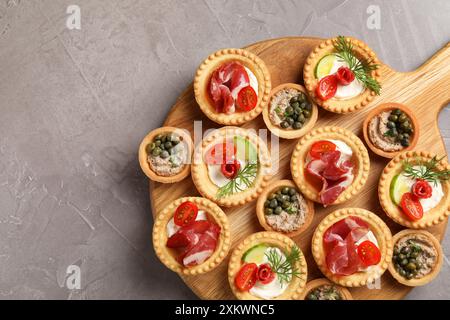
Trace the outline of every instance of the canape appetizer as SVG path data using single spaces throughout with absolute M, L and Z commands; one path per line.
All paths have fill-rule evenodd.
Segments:
M 153 229 L 153 243 L 156 254 L 163 264 L 173 271 L 185 275 L 195 275 L 205 273 L 210 271 L 219 265 L 228 253 L 231 242 L 230 237 L 230 229 L 228 219 L 224 212 L 215 204 L 207 199 L 198 197 L 184 197 L 171 202 L 156 218 Z
M 257 202 L 256 211 L 258 219 L 263 228 L 268 231 L 276 231 L 285 234 L 286 236 L 293 237 L 299 234 L 308 228 L 312 221 L 314 214 L 314 206 L 312 201 L 305 199 L 296 186 L 291 180 L 281 180 L 267 186 L 259 197 Z
M 251 235 L 238 245 L 231 255 L 228 270 L 228 277 L 231 288 L 234 294 L 237 298 L 242 300 L 259 299 L 269 300 L 276 299 L 298 299 L 305 286 L 307 277 L 307 268 L 306 261 L 302 252 L 290 238 L 274 232 L 259 232 Z
M 223 206 L 230 207 L 244 204 L 256 199 L 266 185 L 270 177 L 271 165 L 269 152 L 264 142 L 253 132 L 246 129 L 234 127 L 223 127 L 212 132 L 203 139 L 202 143 L 198 145 L 194 153 L 194 161 L 191 168 L 193 181 L 199 192 L 205 197 Z
M 419 151 L 409 151 L 400 154 L 390 161 L 384 170 L 381 176 L 378 190 L 380 202 L 384 210 L 389 217 L 398 223 L 404 226 L 415 229 L 427 228 L 444 221 L 450 213 L 450 166 L 447 162 L 440 158 L 427 152 Z
M 172 183 L 180 181 L 185 178 L 190 174 L 190 166 L 193 149 L 193 145 L 191 137 L 186 131 L 172 127 L 161 127 L 150 132 L 142 141 L 139 148 L 139 160 L 141 168 L 148 178 L 155 181 L 163 183 Z
M 337 285 L 325 278 L 321 278 L 307 282 L 306 288 L 301 296 L 301 300 L 352 300 L 352 296 L 347 288 Z
M 429 232 L 421 230 L 415 230 L 405 229 L 393 236 L 394 250 L 392 261 L 389 267 L 389 271 L 398 282 L 408 286 L 422 286 L 432 281 L 438 274 L 442 265 L 443 259 L 443 253 L 439 241 Z
M 370 112 L 363 124 L 363 132 L 366 143 L 373 152 L 381 156 L 388 158 L 392 158 L 402 152 L 414 148 L 417 143 L 419 135 L 419 125 L 415 116 L 411 110 L 405 106 L 397 103 L 385 103 Z
M 304 87 L 300 85 L 292 83 L 285 83 L 274 88 L 271 93 L 270 101 L 268 107 L 263 109 L 263 117 L 266 125 L 272 133 L 282 138 L 289 139 L 299 138 L 312 129 L 317 120 L 318 114 L 317 106 L 313 103 L 307 95 Z
M 294 181 L 297 185 L 302 193 L 309 199 L 327 206 L 341 203 L 348 200 L 359 192 L 367 180 L 370 167 L 370 162 L 367 150 L 359 138 L 351 132 L 345 129 L 337 127 L 323 127 L 314 130 L 302 138 L 297 144 L 293 152 L 291 160 L 291 171 Z
M 250 121 L 259 115 L 268 102 L 271 88 L 270 75 L 265 63 L 253 53 L 242 49 L 223 49 L 209 56 L 198 68 L 194 82 L 194 91 L 196 100 L 204 114 L 213 121 L 225 125 L 238 125 Z
M 392 238 L 390 230 L 382 220 L 375 214 L 367 210 L 356 208 L 338 210 L 330 214 L 319 224 L 314 233 L 312 241 L 312 250 L 313 256 L 319 268 L 326 277 L 335 283 L 348 287 L 356 287 L 363 286 L 376 280 L 385 272 L 392 258 Z
M 309 94 L 317 104 L 329 111 L 339 113 L 346 113 L 355 111 L 365 106 L 373 100 L 375 95 L 379 95 L 381 88 L 379 81 L 380 76 L 378 60 L 375 54 L 366 44 L 359 40 L 349 37 L 338 36 L 337 38 L 329 39 L 319 45 L 311 52 L 306 61 L 304 68 L 304 82 Z

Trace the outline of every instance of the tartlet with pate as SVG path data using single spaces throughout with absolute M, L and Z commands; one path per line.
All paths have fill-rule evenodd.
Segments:
M 393 248 L 391 232 L 387 226 L 375 213 L 359 208 L 350 208 L 334 211 L 321 221 L 314 232 L 312 240 L 312 254 L 319 268 L 328 279 L 337 284 L 347 287 L 357 287 L 366 285 L 381 277 L 387 268 L 392 258 Z
M 283 300 L 294 299 L 298 299 L 305 288 L 307 277 L 307 266 L 305 258 L 302 252 L 292 239 L 275 232 L 260 232 L 251 235 L 242 241 L 234 250 L 230 258 L 228 269 L 228 277 L 230 286 L 234 295 L 241 300 L 270 300 L 279 299 Z
M 363 42 L 354 38 L 339 36 L 338 37 L 326 40 L 317 46 L 310 54 L 305 62 L 303 75 L 305 86 L 309 94 L 316 103 L 329 111 L 337 113 L 347 113 L 356 111 L 368 105 L 381 90 L 380 79 L 379 61 L 374 52 Z
M 139 161 L 141 168 L 148 178 L 155 181 L 163 183 L 174 183 L 182 180 L 190 174 L 190 167 L 193 148 L 193 143 L 190 135 L 187 131 L 173 127 L 161 127 L 150 132 L 142 141 L 139 148 Z
M 270 155 L 265 142 L 252 131 L 243 128 L 233 127 L 223 127 L 209 133 L 195 149 L 191 171 L 193 181 L 198 191 L 205 197 L 222 206 L 228 207 L 240 205 L 255 200 L 269 181 L 271 173 L 271 166 Z
M 216 204 L 207 199 L 198 197 L 186 197 L 175 200 L 168 205 L 157 215 L 153 228 L 153 244 L 156 254 L 163 264 L 173 271 L 183 275 L 196 275 L 205 273 L 211 271 L 220 264 L 227 255 L 231 244 L 230 228 L 227 215 Z
M 313 219 L 314 213 L 314 205 L 311 200 L 304 198 L 292 180 L 281 180 L 268 185 L 258 198 L 256 209 L 258 220 L 265 230 L 279 232 L 289 237 L 293 237 L 298 235 L 308 228 Z
M 195 98 L 201 109 L 208 118 L 217 123 L 225 125 L 239 125 L 249 121 L 257 117 L 268 103 L 271 87 L 270 74 L 263 60 L 254 54 L 244 49 L 223 49 L 212 54 L 202 62 L 197 71 L 194 81 L 194 88 Z
M 406 227 L 414 229 L 420 229 L 427 228 L 445 221 L 450 213 L 450 165 L 443 159 L 424 151 L 408 151 L 399 154 L 390 161 L 384 169 L 379 182 L 378 192 L 381 205 L 388 216 L 396 222 Z
M 281 138 L 290 139 L 300 138 L 302 136 L 313 128 L 318 118 L 318 109 L 315 103 L 310 100 L 304 87 L 300 85 L 292 83 L 286 83 L 278 86 L 272 90 L 269 103 L 267 107 L 263 109 L 263 118 L 266 125 L 271 132 Z
M 438 240 L 429 232 L 422 230 L 417 230 L 405 229 L 393 236 L 394 249 L 393 258 L 389 266 L 389 270 L 393 277 L 400 283 L 409 286 L 422 286 L 432 281 L 438 274 L 441 268 L 443 261 L 443 254 L 441 246 Z
M 348 289 L 344 287 L 337 285 L 325 278 L 320 278 L 308 282 L 305 289 L 300 298 L 302 300 L 353 300 L 352 296 Z
M 303 195 L 313 201 L 321 203 L 325 206 L 333 205 L 343 203 L 358 194 L 366 182 L 369 174 L 370 166 L 370 162 L 368 152 L 361 140 L 350 131 L 339 127 L 322 127 L 316 129 L 309 133 L 299 140 L 293 152 L 290 165 L 293 178 Z
M 386 103 L 379 106 L 370 112 L 363 124 L 363 133 L 366 143 L 373 152 L 381 156 L 388 158 L 392 158 L 402 152 L 413 149 L 417 143 L 419 136 L 419 124 L 412 110 L 401 104 L 397 103 Z

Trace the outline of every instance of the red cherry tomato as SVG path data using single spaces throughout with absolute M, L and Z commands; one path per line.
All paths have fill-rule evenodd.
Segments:
M 336 75 L 338 83 L 339 84 L 345 86 L 351 83 L 355 78 L 355 76 L 353 72 L 347 67 L 342 66 L 337 70 Z
M 378 264 L 381 260 L 381 253 L 379 249 L 373 242 L 367 240 L 363 242 L 357 247 L 357 252 L 364 266 L 368 267 L 369 266 Z
M 179 226 L 183 226 L 188 225 L 193 222 L 194 222 L 197 216 L 198 212 L 198 208 L 196 204 L 192 202 L 188 201 L 186 201 L 179 205 L 175 212 L 174 219 L 175 224 Z
M 416 181 L 412 187 L 412 192 L 417 198 L 421 199 L 430 198 L 432 195 L 432 187 L 427 181 L 420 179 Z
M 412 193 L 408 192 L 404 194 L 403 195 L 400 204 L 404 213 L 410 220 L 415 221 L 420 220 L 423 216 L 423 209 L 421 204 L 417 198 Z
M 336 94 L 338 81 L 336 76 L 337 75 L 333 74 L 327 76 L 320 79 L 318 84 L 316 88 L 316 95 L 322 100 L 327 100 L 331 98 Z
M 258 99 L 257 95 L 255 91 L 251 86 L 248 86 L 241 89 L 238 94 L 236 104 L 238 109 L 242 110 L 243 111 L 249 111 L 255 108 L 257 103 Z
M 241 291 L 247 291 L 251 289 L 255 284 L 257 280 L 257 276 L 258 266 L 254 263 L 248 263 L 243 266 L 239 271 L 235 278 L 235 284 L 237 288 Z
M 335 151 L 336 149 L 336 145 L 330 141 L 325 140 L 321 140 L 314 143 L 313 144 L 311 148 L 310 153 L 311 157 L 312 157 L 316 159 L 320 159 L 321 155 L 326 152 Z
M 221 166 L 221 171 L 223 175 L 227 178 L 231 180 L 231 179 L 235 178 L 238 173 L 240 169 L 240 162 L 236 160 L 235 160 L 231 163 L 223 163 Z
M 210 165 L 227 163 L 231 161 L 236 153 L 236 148 L 235 144 L 231 141 L 227 141 L 227 142 L 219 144 L 217 144 L 207 151 L 205 155 L 205 163 Z
M 258 280 L 263 284 L 267 284 L 271 282 L 275 279 L 275 274 L 272 270 L 269 264 L 266 263 L 259 266 L 258 270 L 257 275 Z

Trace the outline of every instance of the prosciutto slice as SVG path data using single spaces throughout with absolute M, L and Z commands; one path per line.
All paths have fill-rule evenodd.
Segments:
M 209 91 L 211 97 L 213 101 L 217 112 L 231 113 L 235 111 L 235 100 L 240 90 L 250 84 L 249 76 L 243 65 L 234 61 L 233 62 L 229 62 L 222 65 L 213 72 L 210 82 Z
M 306 168 L 308 173 L 317 178 L 322 182 L 322 188 L 320 192 L 320 198 L 322 203 L 325 207 L 333 203 L 346 188 L 350 184 L 353 179 L 352 171 L 353 165 L 351 161 L 340 162 L 341 152 L 337 150 L 334 151 L 326 152 L 321 155 L 320 159 L 313 159 L 308 163 Z
M 363 265 L 361 260 L 357 252 L 357 248 L 356 243 L 369 232 L 369 227 L 367 223 L 358 217 L 348 217 L 336 223 L 327 230 L 324 234 L 323 243 L 326 254 L 326 263 L 328 268 L 333 274 L 340 275 L 350 275 L 358 271 Z

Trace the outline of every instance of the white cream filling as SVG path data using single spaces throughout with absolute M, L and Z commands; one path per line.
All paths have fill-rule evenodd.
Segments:
M 372 231 L 369 230 L 362 238 L 355 243 L 356 246 L 359 246 L 362 242 L 367 241 L 369 241 L 376 245 L 377 248 L 379 248 L 379 245 L 377 240 Z M 358 271 L 364 272 L 368 272 L 371 268 L 378 267 L 375 265 L 367 267 L 360 267 Z
M 256 297 L 267 300 L 273 299 L 283 294 L 289 285 L 289 283 L 281 283 L 277 275 L 275 275 L 275 279 L 267 284 L 263 284 L 259 281 L 256 281 L 255 285 L 249 290 L 250 294 Z M 286 258 L 286 257 L 282 251 L 278 248 L 274 247 L 268 247 L 264 253 L 268 253 L 272 250 L 276 252 L 281 258 L 283 262 Z M 258 266 L 262 264 L 269 263 L 266 254 L 265 254 L 262 262 Z
M 333 98 L 339 100 L 345 100 L 350 99 L 359 95 L 365 90 L 364 86 L 359 80 L 355 78 L 351 83 L 345 86 L 338 84 L 336 93 Z M 349 67 L 347 63 L 336 57 L 334 60 L 333 65 L 331 69 L 329 74 L 335 74 L 341 66 Z
M 169 238 L 177 232 L 181 227 L 175 224 L 173 216 L 168 222 L 166 227 L 167 237 Z M 205 211 L 201 210 L 199 210 L 197 216 L 195 220 L 198 221 L 203 220 L 207 220 L 207 217 Z

